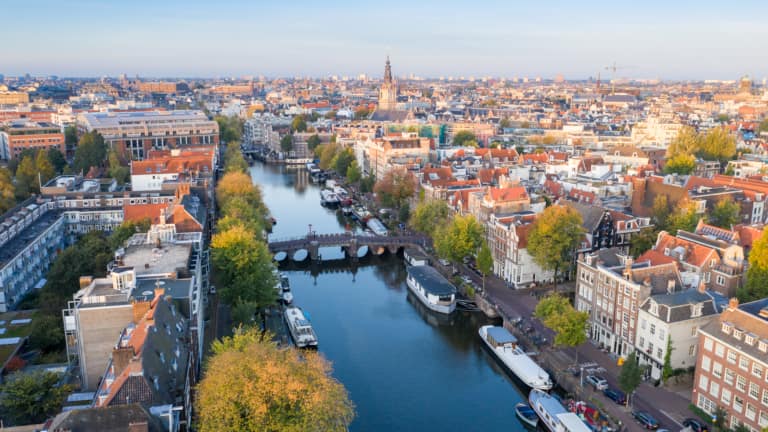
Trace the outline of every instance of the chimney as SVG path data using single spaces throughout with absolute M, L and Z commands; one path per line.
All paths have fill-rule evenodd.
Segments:
M 739 305 L 739 301 L 736 297 L 732 297 L 729 301 L 728 307 L 727 310 L 729 311 L 733 311 L 737 309 Z
M 117 347 L 113 349 L 112 354 L 112 360 L 114 371 L 115 377 L 121 374 L 129 364 L 134 355 L 134 350 L 132 346 L 128 346 L 126 347 Z
M 643 281 L 643 285 L 646 287 L 651 287 L 651 278 L 649 277 L 645 277 Z
M 698 290 L 701 293 L 706 293 L 706 285 L 704 281 L 702 280 L 699 285 Z
M 165 289 L 160 285 L 159 280 L 154 289 L 154 298 L 159 298 L 163 297 L 165 293 Z
M 134 300 L 132 304 L 133 320 L 134 323 L 138 324 L 140 321 L 150 309 L 151 304 L 149 301 L 143 300 L 140 301 Z
M 93 276 L 81 276 L 79 279 L 79 283 L 80 289 L 82 289 L 90 285 L 93 281 Z
M 625 266 L 623 273 L 624 276 L 626 280 L 630 280 L 632 273 L 633 258 L 630 256 L 626 256 L 624 260 Z

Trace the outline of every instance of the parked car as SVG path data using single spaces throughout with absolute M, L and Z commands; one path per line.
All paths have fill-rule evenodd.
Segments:
M 708 425 L 700 420 L 693 418 L 687 418 L 682 422 L 683 426 L 690 428 L 694 432 L 708 432 Z
M 608 398 L 620 405 L 626 405 L 626 396 L 622 391 L 608 387 L 603 390 L 603 394 Z
M 446 266 L 450 265 L 450 262 L 447 260 L 443 259 L 439 259 L 438 261 L 442 266 Z
M 645 428 L 651 430 L 655 430 L 659 428 L 659 422 L 652 416 L 648 413 L 644 411 L 633 411 L 632 414 L 636 421 L 637 421 Z
M 608 383 L 604 378 L 594 375 L 588 375 L 586 378 L 587 383 L 593 386 L 596 390 L 600 391 L 604 390 L 608 388 Z
M 216 290 L 215 285 L 210 285 L 209 292 L 211 294 L 216 294 Z

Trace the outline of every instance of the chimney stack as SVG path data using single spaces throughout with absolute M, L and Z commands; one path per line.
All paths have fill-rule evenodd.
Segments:
M 149 301 L 143 300 L 134 300 L 132 304 L 133 319 L 133 323 L 138 324 L 147 312 L 150 310 L 151 304 Z
M 112 356 L 112 362 L 114 371 L 114 375 L 117 376 L 121 374 L 129 364 L 132 359 L 134 355 L 134 350 L 132 346 L 125 347 L 117 347 L 113 349 Z
M 704 281 L 702 280 L 699 285 L 698 290 L 701 293 L 706 293 L 706 285 Z
M 732 297 L 729 301 L 728 307 L 727 310 L 729 311 L 733 311 L 737 309 L 739 305 L 739 301 L 736 297 Z

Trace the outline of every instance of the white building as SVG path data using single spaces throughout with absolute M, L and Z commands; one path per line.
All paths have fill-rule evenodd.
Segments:
M 536 263 L 527 251 L 527 239 L 535 217 L 531 211 L 524 214 L 507 216 L 499 216 L 492 214 L 487 224 L 488 242 L 493 258 L 494 274 L 516 288 L 523 288 L 535 283 L 552 280 L 555 274 L 551 271 L 543 269 Z

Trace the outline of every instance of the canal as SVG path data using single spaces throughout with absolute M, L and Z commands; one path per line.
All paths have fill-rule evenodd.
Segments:
M 296 305 L 307 312 L 318 335 L 320 351 L 333 363 L 334 376 L 344 384 L 356 406 L 356 417 L 350 431 L 468 431 L 525 430 L 514 414 L 513 406 L 525 398 L 521 390 L 483 346 L 476 330 L 488 321 L 479 313 L 457 312 L 448 318 L 430 313 L 408 293 L 405 283 L 405 268 L 399 257 L 364 259 L 354 268 L 343 265 L 287 266 Z M 342 232 L 347 222 L 335 212 L 320 206 L 318 186 L 311 184 L 305 169 L 257 164 L 250 169 L 254 181 L 261 186 L 265 201 L 277 221 L 272 236 L 278 238 L 305 235 L 310 229 L 322 233 Z M 325 260 L 343 258 L 340 250 L 324 249 L 320 252 Z

